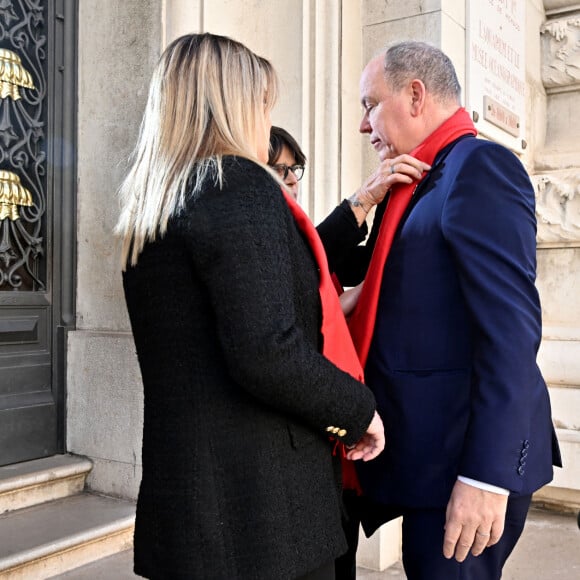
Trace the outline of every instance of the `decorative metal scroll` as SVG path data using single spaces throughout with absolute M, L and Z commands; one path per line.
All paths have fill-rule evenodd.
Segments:
M 11 172 L 0 170 L 0 221 L 7 218 L 13 221 L 20 219 L 19 206 L 32 206 L 32 198 L 30 192 L 22 185 L 19 177 Z
M 47 219 L 46 119 L 47 67 L 46 2 L 42 0 L 0 0 L 0 291 L 43 291 L 46 286 L 46 268 L 45 251 Z
M 21 57 L 9 50 L 0 48 L 0 99 L 10 97 L 15 101 L 21 98 L 19 87 L 35 89 L 30 73 L 22 66 Z

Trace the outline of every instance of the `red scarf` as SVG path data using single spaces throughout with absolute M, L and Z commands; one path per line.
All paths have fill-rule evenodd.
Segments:
M 363 369 L 366 363 L 374 329 L 377 309 L 385 262 L 389 253 L 397 228 L 419 182 L 414 182 L 410 184 L 399 184 L 393 187 L 387 205 L 380 227 L 378 236 L 358 303 L 349 320 L 349 328 Z M 463 135 L 476 135 L 477 132 L 465 108 L 461 108 L 434 131 L 429 137 L 409 154 L 432 166 L 437 154 L 447 145 Z
M 292 197 L 283 191 L 286 200 L 296 222 L 309 244 L 320 272 L 319 289 L 322 312 L 322 320 L 321 331 L 323 338 L 323 345 L 322 354 L 339 368 L 352 376 L 359 381 L 363 382 L 363 370 L 353 344 L 345 318 L 343 314 L 337 292 L 329 270 L 326 253 L 317 231 L 309 218 Z M 340 448 L 342 464 L 343 488 L 360 490 L 353 463 L 345 458 L 344 447 L 341 443 Z

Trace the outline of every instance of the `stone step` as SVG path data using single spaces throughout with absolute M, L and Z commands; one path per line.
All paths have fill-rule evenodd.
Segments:
M 99 560 L 68 572 L 55 576 L 50 580 L 134 580 L 141 577 L 133 573 L 133 550 L 126 550 L 113 555 Z
M 87 475 L 92 467 L 91 462 L 85 458 L 68 455 L 56 455 L 51 457 L 0 467 L 0 514 L 35 505 L 76 494 L 82 491 Z
M 133 539 L 135 504 L 127 501 L 84 493 L 7 513 L 0 516 L 0 579 L 5 580 L 41 580 L 72 570 L 94 561 L 131 548 Z

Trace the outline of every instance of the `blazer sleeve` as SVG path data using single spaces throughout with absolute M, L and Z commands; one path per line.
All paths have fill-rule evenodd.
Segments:
M 330 271 L 334 273 L 344 260 L 346 255 L 364 241 L 368 232 L 368 226 L 365 222 L 359 227 L 348 202 L 345 199 L 341 204 L 334 209 L 316 228 L 325 248 L 329 265 Z
M 517 469 L 522 443 L 531 439 L 533 414 L 545 392 L 546 387 L 537 367 L 536 356 L 541 336 L 541 309 L 535 284 L 536 268 L 536 231 L 534 191 L 524 167 L 511 152 L 493 143 L 470 151 L 452 185 L 442 212 L 442 230 L 454 258 L 462 292 L 468 309 L 473 340 L 472 392 L 469 423 L 458 473 L 467 477 L 516 491 L 521 484 Z
M 362 244 L 368 233 L 366 222 L 359 228 L 347 201 L 343 201 L 327 218 L 316 227 L 326 251 L 331 272 L 335 273 L 343 286 L 355 286 L 364 280 L 372 254 L 386 203 L 386 198 L 376 209 L 371 232 L 366 243 Z
M 278 185 L 263 170 L 256 168 L 260 175 L 245 174 L 245 183 L 227 191 L 212 191 L 197 203 L 187 235 L 192 258 L 209 294 L 215 315 L 217 331 L 229 373 L 236 383 L 252 396 L 269 406 L 298 418 L 323 434 L 328 425 L 339 426 L 348 432 L 342 439 L 347 445 L 356 442 L 366 430 L 374 412 L 375 402 L 370 389 L 333 365 L 306 339 L 298 323 L 295 309 L 300 300 L 294 293 L 292 279 L 293 274 L 289 228 L 294 222 Z M 302 243 L 302 237 L 296 236 L 292 241 Z

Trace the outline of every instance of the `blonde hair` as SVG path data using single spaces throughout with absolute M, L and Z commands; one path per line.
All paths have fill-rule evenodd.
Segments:
M 240 43 L 226 37 L 206 33 L 182 36 L 171 43 L 164 52 L 151 80 L 148 99 L 130 169 L 120 188 L 121 212 L 115 231 L 122 239 L 122 262 L 135 265 L 145 243 L 165 233 L 169 218 L 183 207 L 188 191 L 197 194 L 209 174 L 222 185 L 222 155 L 239 155 L 256 161 L 262 132 L 267 142 L 266 112 L 272 108 L 277 98 L 278 82 L 276 74 L 270 62 L 256 55 Z

